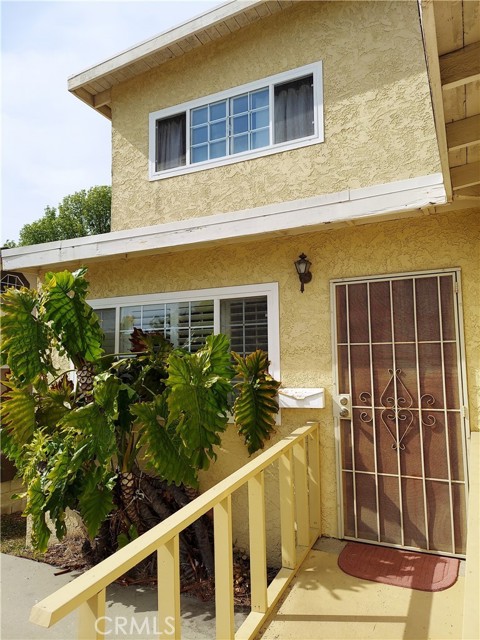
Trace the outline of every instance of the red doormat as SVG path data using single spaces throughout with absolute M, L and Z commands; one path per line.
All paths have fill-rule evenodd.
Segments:
M 387 547 L 359 543 L 349 542 L 341 552 L 338 559 L 338 565 L 345 573 L 360 578 L 396 586 L 431 592 L 445 590 L 454 584 L 457 580 L 460 563 L 458 559 L 400 550 Z

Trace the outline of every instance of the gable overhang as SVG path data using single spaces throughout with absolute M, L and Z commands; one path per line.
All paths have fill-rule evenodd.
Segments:
M 68 78 L 68 90 L 84 102 L 109 119 L 111 119 L 111 90 L 114 86 L 157 67 L 172 59 L 179 57 L 192 50 L 207 45 L 236 31 L 293 5 L 293 0 L 231 0 L 184 23 L 136 45 L 98 64 Z
M 9 270 L 37 271 L 55 266 L 65 268 L 70 264 L 87 264 L 93 261 L 118 259 L 136 256 L 178 252 L 229 243 L 244 242 L 278 236 L 296 235 L 347 226 L 433 213 L 436 206 L 446 203 L 446 195 L 442 173 L 428 175 L 364 188 L 351 189 L 301 200 L 279 203 L 246 210 L 193 218 L 187 220 L 113 232 L 68 240 L 2 250 L 2 269 Z

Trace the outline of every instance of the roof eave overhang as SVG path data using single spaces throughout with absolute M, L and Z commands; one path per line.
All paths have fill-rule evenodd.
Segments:
M 266 0 L 231 0 L 176 27 L 138 44 L 108 59 L 68 78 L 68 90 L 84 102 L 111 120 L 111 87 L 123 81 L 161 65 L 171 59 L 226 35 L 264 17 L 277 12 L 293 4 L 291 0 L 281 0 L 277 2 L 270 2 Z
M 407 214 L 431 212 L 433 207 L 446 203 L 446 195 L 442 173 L 428 175 L 364 188 L 352 189 L 301 200 L 280 203 L 246 210 L 212 215 L 142 228 L 129 229 L 105 234 L 55 242 L 2 250 L 2 268 L 11 271 L 35 271 L 55 267 L 65 268 L 67 264 L 87 264 L 94 261 L 119 259 L 127 257 L 177 252 L 236 242 L 247 242 L 255 239 L 300 234 L 345 225 L 360 224 L 398 217 Z

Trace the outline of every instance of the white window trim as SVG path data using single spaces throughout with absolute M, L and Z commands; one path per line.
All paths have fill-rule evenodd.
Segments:
M 324 142 L 323 104 L 323 69 L 321 60 L 292 70 L 274 75 L 224 91 L 160 110 L 149 114 L 149 179 L 152 181 L 195 172 L 274 154 Z M 313 74 L 314 94 L 314 135 L 278 144 L 271 144 L 266 147 L 193 164 L 189 164 L 190 152 L 190 110 L 218 101 L 227 99 L 243 93 L 269 87 L 270 99 L 270 135 L 272 141 L 273 123 L 273 86 L 310 74 Z M 186 112 L 186 143 L 187 165 L 161 171 L 156 171 L 156 121 Z
M 115 332 L 115 351 L 118 352 L 120 335 L 119 324 L 120 317 L 119 308 L 125 306 L 160 303 L 167 303 L 209 300 L 214 300 L 214 334 L 220 333 L 220 301 L 224 299 L 254 297 L 263 295 L 267 297 L 268 354 L 270 362 L 269 372 L 276 380 L 280 380 L 280 350 L 278 282 L 271 283 L 193 290 L 115 297 L 88 300 L 88 304 L 94 309 L 104 309 L 113 308 L 117 309 Z

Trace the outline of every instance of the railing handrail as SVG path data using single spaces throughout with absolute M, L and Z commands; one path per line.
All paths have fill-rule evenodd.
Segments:
M 30 621 L 44 627 L 50 627 L 101 591 L 160 547 L 168 542 L 175 536 L 246 483 L 257 474 L 262 471 L 291 448 L 301 439 L 313 433 L 318 427 L 318 422 L 311 422 L 297 429 L 233 473 L 184 507 L 101 562 L 35 605 L 31 610 Z

